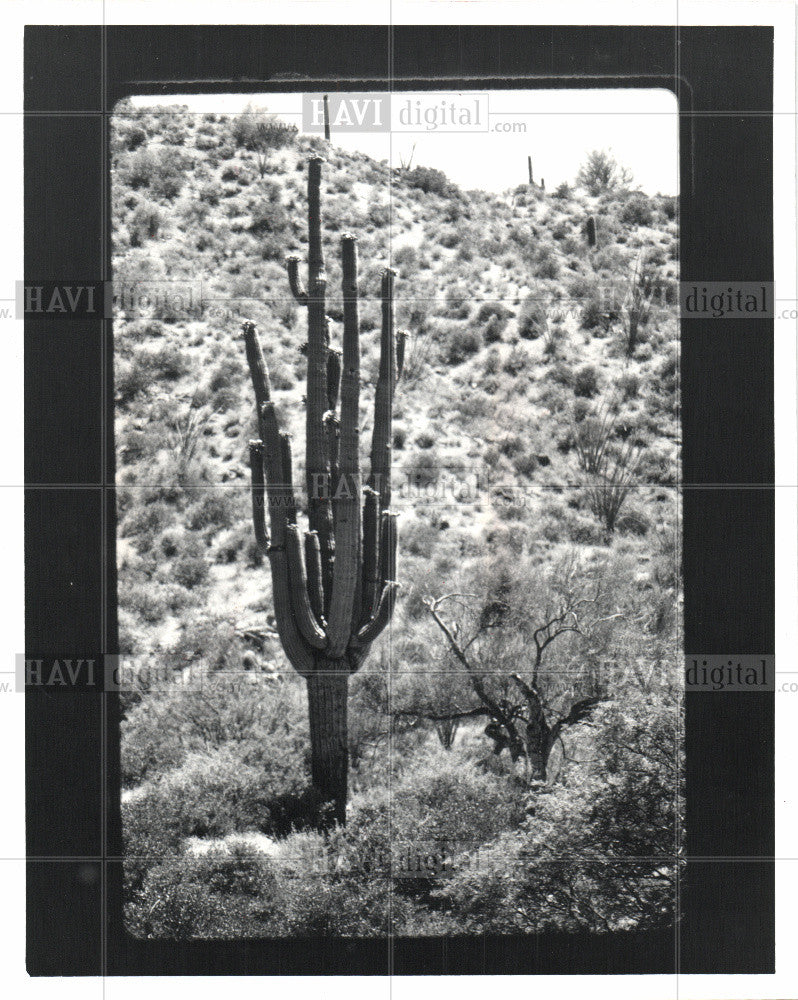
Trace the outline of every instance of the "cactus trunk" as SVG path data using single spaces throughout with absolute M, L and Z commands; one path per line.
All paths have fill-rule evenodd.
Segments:
M 306 678 L 308 697 L 312 779 L 324 802 L 332 804 L 332 819 L 341 824 L 345 824 L 346 816 L 348 762 L 347 743 L 348 681 L 349 671 L 340 670 L 340 661 L 321 656 L 316 659 L 313 672 Z
M 254 391 L 261 438 L 250 443 L 253 522 L 258 547 L 270 558 L 276 626 L 287 659 L 307 681 L 313 782 L 325 803 L 331 803 L 334 822 L 345 823 L 347 791 L 347 687 L 349 674 L 358 669 L 376 638 L 389 624 L 396 598 L 397 516 L 389 511 L 391 486 L 392 403 L 398 374 L 393 304 L 394 271 L 382 271 L 382 321 L 379 377 L 376 385 L 368 487 L 363 487 L 360 463 L 360 342 L 356 237 L 347 234 L 342 238 L 344 322 L 342 354 L 330 347 L 321 228 L 321 159 L 313 158 L 308 167 L 308 286 L 302 287 L 297 256 L 286 260 L 290 292 L 308 314 L 308 361 L 306 407 L 306 487 L 309 531 L 300 531 L 294 494 L 290 435 L 280 431 L 271 394 L 268 370 L 255 326 L 247 321 L 242 327 Z

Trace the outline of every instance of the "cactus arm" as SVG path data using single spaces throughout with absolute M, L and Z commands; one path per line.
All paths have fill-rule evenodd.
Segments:
M 286 258 L 286 268 L 291 292 L 297 303 L 303 306 L 308 306 L 308 298 L 306 290 L 303 288 L 299 274 L 299 268 L 300 258 L 294 254 Z
M 247 321 L 242 324 L 247 359 L 256 399 L 256 409 L 259 414 L 262 406 L 271 399 L 271 389 L 268 369 L 266 365 L 256 327 L 254 323 Z
M 314 281 L 323 271 L 324 267 L 322 248 L 320 198 L 321 176 L 323 158 L 317 156 L 311 158 L 308 165 L 308 261 L 309 287 L 312 292 Z
M 391 436 L 392 410 L 396 371 L 394 333 L 393 287 L 395 273 L 387 267 L 382 273 L 381 297 L 382 301 L 382 319 L 380 365 L 375 395 L 369 485 L 380 494 L 380 509 L 385 510 L 390 506 L 391 488 L 390 478 L 391 468 Z
M 281 484 L 283 488 L 281 496 L 285 509 L 285 519 L 288 524 L 296 524 L 297 518 L 296 506 L 293 485 L 292 460 L 291 435 L 286 432 L 280 432 L 280 456 L 282 475 Z
M 338 419 L 332 411 L 325 413 L 324 422 L 330 468 L 329 487 L 330 497 L 334 499 L 338 491 L 340 475 L 339 455 L 340 439 L 340 424 Z M 334 520 L 337 509 L 333 501 L 333 514 Z
M 269 544 L 269 540 L 265 522 L 265 502 L 264 457 L 263 443 L 259 440 L 254 440 L 249 442 L 249 453 L 251 477 L 251 490 L 254 534 L 259 549 L 262 554 L 266 554 Z
M 397 366 L 396 378 L 397 382 L 402 378 L 404 367 L 406 345 L 409 335 L 408 331 L 403 330 L 397 332 L 396 345 L 396 368 Z
M 323 612 L 322 567 L 319 540 L 316 532 L 305 532 L 305 559 L 308 594 L 312 611 L 318 620 L 324 625 Z
M 268 402 L 261 408 L 261 427 L 264 441 L 266 476 L 271 528 L 271 543 L 267 551 L 271 568 L 275 619 L 278 633 L 285 652 L 295 669 L 304 676 L 313 669 L 313 651 L 299 631 L 291 597 L 290 576 L 286 550 L 287 522 L 287 498 L 283 462 L 285 438 L 281 437 L 273 402 Z
M 329 411 L 335 412 L 337 407 L 341 375 L 341 352 L 331 349 L 327 353 L 327 406 Z
M 286 548 L 292 604 L 297 627 L 303 639 L 316 649 L 324 649 L 327 643 L 327 636 L 313 612 L 309 599 L 307 581 L 302 555 L 302 549 L 299 530 L 295 524 L 289 524 L 286 529 Z
M 379 564 L 380 588 L 382 592 L 388 583 L 396 581 L 396 557 L 398 538 L 397 523 L 398 515 L 383 511 L 381 521 Z
M 363 507 L 363 557 L 361 612 L 359 622 L 360 626 L 369 621 L 376 607 L 379 582 L 379 522 L 378 511 L 379 495 L 372 489 L 367 486 L 364 490 L 365 497 Z
M 360 358 L 357 286 L 357 244 L 354 237 L 347 234 L 342 239 L 344 324 L 341 384 L 340 491 L 335 500 L 335 531 L 336 553 L 328 625 L 328 655 L 337 659 L 344 654 L 350 638 L 355 594 L 361 567 L 359 423 Z
M 357 634 L 356 645 L 360 646 L 369 645 L 380 635 L 390 621 L 394 608 L 397 593 L 400 585 L 395 581 L 385 584 L 376 613 L 372 619 L 363 626 Z
M 327 411 L 327 327 L 325 317 L 325 301 L 326 279 L 323 275 L 315 280 L 308 308 L 309 325 L 308 348 L 308 369 L 306 403 L 306 467 L 308 506 L 310 529 L 318 532 L 322 556 L 323 580 L 326 607 L 331 594 L 334 540 L 331 510 L 327 437 L 324 424 L 324 416 Z
M 289 571 L 285 546 L 276 549 L 273 544 L 269 549 L 269 555 L 273 586 L 273 601 L 276 625 L 281 644 L 289 661 L 301 676 L 307 676 L 313 671 L 315 663 L 312 648 L 303 638 L 298 628 L 292 605 L 289 583 Z
M 383 511 L 380 545 L 380 570 L 382 578 L 382 584 L 379 602 L 374 613 L 357 633 L 355 644 L 361 646 L 371 644 L 381 633 L 391 619 L 399 586 L 395 579 L 396 573 L 396 557 L 398 537 L 397 528 L 397 514 Z

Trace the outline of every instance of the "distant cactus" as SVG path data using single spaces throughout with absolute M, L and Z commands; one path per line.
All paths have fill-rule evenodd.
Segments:
M 531 188 L 534 184 L 533 175 L 532 160 L 531 156 L 528 156 L 528 167 L 529 185 Z
M 589 246 L 593 249 L 596 245 L 596 224 L 594 216 L 588 215 L 586 222 L 586 234 Z
M 279 430 L 266 365 L 254 323 L 243 323 L 246 352 L 256 400 L 260 437 L 249 443 L 255 540 L 270 560 L 276 625 L 283 648 L 293 667 L 307 680 L 313 781 L 324 802 L 332 803 L 334 820 L 344 824 L 347 798 L 347 696 L 349 675 L 358 669 L 373 643 L 391 619 L 396 593 L 397 515 L 390 512 L 391 483 L 392 411 L 397 372 L 393 295 L 395 272 L 385 268 L 381 279 L 382 317 L 380 365 L 375 395 L 370 471 L 365 489 L 361 481 L 359 412 L 360 368 L 356 237 L 346 234 L 341 239 L 343 282 L 343 354 L 331 348 L 325 306 L 326 284 L 321 236 L 320 190 L 322 159 L 313 157 L 308 164 L 308 288 L 301 287 L 298 256 L 287 258 L 288 281 L 295 300 L 308 311 L 306 422 L 306 479 L 309 531 L 300 532 L 293 486 L 290 435 Z M 266 526 L 265 507 L 269 508 L 270 536 Z

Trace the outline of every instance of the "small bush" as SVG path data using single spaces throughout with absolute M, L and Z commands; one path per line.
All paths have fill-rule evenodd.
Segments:
M 653 212 L 649 200 L 645 195 L 639 194 L 635 194 L 624 204 L 620 211 L 619 216 L 620 221 L 626 225 L 639 226 L 651 226 L 653 223 Z
M 505 372 L 515 377 L 525 372 L 531 367 L 532 363 L 531 359 L 526 349 L 521 344 L 516 344 L 510 352 L 503 366 Z
M 574 394 L 579 397 L 592 398 L 598 390 L 599 373 L 594 365 L 585 365 L 578 370 L 575 375 L 573 384 Z
M 200 555 L 183 554 L 175 559 L 171 569 L 171 576 L 175 582 L 189 590 L 193 589 L 205 583 L 208 577 L 209 567 L 208 563 L 204 556 Z
M 581 311 L 580 322 L 581 329 L 590 330 L 595 330 L 603 325 L 604 311 L 601 302 L 597 299 L 591 299 L 586 302 Z
M 203 492 L 203 496 L 189 508 L 186 517 L 186 524 L 189 529 L 195 531 L 217 530 L 231 526 L 235 519 L 236 514 L 234 500 L 225 489 L 210 489 Z
M 458 189 L 446 176 L 442 171 L 432 168 L 417 166 L 402 176 L 409 187 L 418 189 L 428 194 L 433 193 L 446 197 L 450 197 L 459 193 Z
M 481 349 L 482 345 L 482 338 L 479 332 L 468 328 L 453 330 L 445 347 L 445 356 L 447 363 L 456 365 L 462 363 Z
M 148 201 L 143 201 L 137 207 L 132 214 L 128 227 L 130 238 L 130 246 L 140 247 L 148 240 L 156 238 L 159 234 L 164 221 L 163 216 L 158 206 Z
M 524 302 L 518 318 L 518 335 L 523 339 L 530 340 L 539 338 L 544 332 L 546 328 L 546 309 L 542 302 L 530 294 Z

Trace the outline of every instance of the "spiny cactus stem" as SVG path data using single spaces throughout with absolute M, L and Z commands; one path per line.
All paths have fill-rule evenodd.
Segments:
M 333 586 L 328 621 L 328 654 L 336 659 L 344 654 L 350 638 L 354 599 L 361 559 L 360 515 L 359 415 L 360 361 L 359 328 L 357 302 L 357 243 L 354 237 L 347 234 L 341 239 L 342 255 L 344 322 L 341 385 L 341 427 L 339 464 L 342 489 L 334 500 L 336 555 L 333 574 Z
M 273 402 L 269 401 L 260 410 L 260 420 L 264 446 L 264 460 L 271 527 L 272 544 L 282 546 L 285 540 L 286 508 L 284 497 L 285 491 L 283 461 L 284 445 L 280 433 Z
M 409 335 L 409 331 L 403 330 L 397 332 L 396 339 L 396 360 L 397 372 L 396 377 L 397 383 L 402 377 L 404 368 L 406 345 Z
M 341 371 L 341 352 L 329 348 L 327 356 L 327 396 L 328 410 L 334 412 L 337 408 L 340 385 Z
M 322 585 L 322 574 L 321 551 L 317 532 L 305 532 L 305 557 L 307 586 L 310 604 L 314 614 L 324 628 L 325 622 L 323 617 L 324 601 Z
M 325 317 L 326 278 L 322 276 L 315 279 L 311 287 L 308 308 L 308 361 L 306 415 L 306 470 L 309 520 L 311 530 L 318 531 L 323 566 L 325 603 L 326 608 L 331 592 L 334 545 L 329 486 L 330 470 L 324 419 L 327 408 L 327 327 Z
M 371 618 L 376 606 L 379 581 L 379 518 L 378 513 L 379 495 L 373 488 L 365 487 L 363 492 L 365 496 L 363 507 L 363 549 L 362 588 L 362 607 L 359 624 L 364 624 Z
M 327 635 L 317 620 L 310 603 L 306 575 L 303 561 L 299 530 L 295 524 L 289 524 L 286 529 L 286 545 L 292 604 L 297 625 L 302 636 L 313 648 L 321 650 L 327 646 Z
M 380 565 L 379 569 L 381 589 L 384 589 L 385 585 L 396 580 L 396 557 L 398 536 L 397 527 L 398 515 L 384 510 L 381 519 L 380 546 L 379 561 Z
M 308 302 L 307 291 L 303 288 L 299 274 L 299 268 L 300 258 L 294 254 L 286 258 L 286 266 L 290 289 L 293 296 L 297 303 L 303 306 L 307 306 Z
M 309 160 L 308 171 L 308 234 L 309 238 L 308 249 L 308 282 L 311 289 L 316 278 L 323 272 L 324 267 L 321 237 L 320 186 L 323 159 L 319 157 L 314 157 Z
M 395 272 L 387 267 L 382 273 L 381 291 L 382 307 L 381 347 L 379 372 L 375 394 L 370 476 L 368 484 L 380 493 L 380 508 L 384 510 L 390 506 L 391 490 L 391 446 L 392 411 L 396 372 L 394 325 L 393 292 Z
M 377 610 L 373 618 L 362 627 L 357 635 L 357 644 L 362 645 L 367 645 L 371 643 L 380 635 L 391 619 L 393 613 L 396 597 L 400 586 L 397 582 L 393 581 L 386 584 L 383 590 Z
M 293 482 L 291 436 L 288 432 L 280 432 L 280 454 L 282 474 L 282 499 L 285 505 L 285 518 L 288 523 L 295 523 L 297 518 Z
M 255 324 L 248 321 L 243 323 L 242 328 L 245 344 L 246 355 L 255 394 L 257 411 L 259 414 L 263 405 L 271 399 L 271 389 L 269 376 Z
M 256 542 L 261 553 L 266 554 L 269 544 L 269 540 L 265 522 L 265 492 L 264 469 L 264 452 L 262 440 L 254 440 L 249 442 L 249 457 L 250 463 L 253 523 Z

